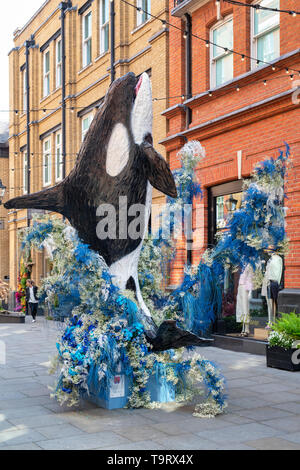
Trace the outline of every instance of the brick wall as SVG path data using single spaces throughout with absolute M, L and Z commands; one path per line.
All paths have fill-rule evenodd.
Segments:
M 300 288 L 300 134 L 299 129 L 300 105 L 292 100 L 293 88 L 299 86 L 298 74 L 290 71 L 286 75 L 285 68 L 300 70 L 299 47 L 300 19 L 287 14 L 280 14 L 280 57 L 276 64 L 277 70 L 273 70 L 269 67 L 260 67 L 251 73 L 249 59 L 242 61 L 240 57 L 234 57 L 234 79 L 230 85 L 225 85 L 213 90 L 212 96 L 207 95 L 210 89 L 209 50 L 204 43 L 194 38 L 192 40 L 192 73 L 193 95 L 201 95 L 185 101 L 179 98 L 170 99 L 171 108 L 166 109 L 163 114 L 168 122 L 168 133 L 164 142 L 172 168 L 177 168 L 179 164 L 177 153 L 186 140 L 198 139 L 206 150 L 206 157 L 199 166 L 197 174 L 204 189 L 204 197 L 202 201 L 202 216 L 194 221 L 196 249 L 193 253 L 193 263 L 198 263 L 201 255 L 207 245 L 208 221 L 208 212 L 207 189 L 212 186 L 238 179 L 237 151 L 242 151 L 242 178 L 248 177 L 256 163 L 267 157 L 276 156 L 279 148 L 284 149 L 284 141 L 290 145 L 292 154 L 291 160 L 293 166 L 288 175 L 285 187 L 287 194 L 287 234 L 290 240 L 290 251 L 285 261 L 285 288 Z M 185 94 L 184 64 L 185 60 L 185 45 L 181 32 L 171 28 L 170 33 L 170 97 Z M 250 9 L 221 3 L 221 13 L 225 17 L 229 14 L 233 15 L 234 33 L 233 49 L 250 56 Z M 212 0 L 191 13 L 193 33 L 205 39 L 209 39 L 209 30 L 217 21 L 216 3 Z M 186 256 L 183 242 L 174 264 L 171 275 L 174 284 L 180 281 Z M 186 128 L 185 113 L 181 104 L 188 106 L 192 109 L 192 121 L 188 129 Z M 293 10 L 299 6 L 296 0 L 281 1 L 281 8 Z M 184 18 L 170 17 L 170 21 L 184 30 Z M 170 0 L 170 11 L 174 3 Z M 293 81 L 289 77 L 294 74 Z

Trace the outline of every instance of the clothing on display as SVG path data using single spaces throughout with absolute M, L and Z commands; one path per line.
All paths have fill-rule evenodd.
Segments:
M 280 288 L 280 284 L 282 276 L 283 266 L 283 262 L 281 257 L 277 254 L 273 253 L 270 258 L 267 264 L 263 282 L 262 286 L 261 295 L 266 297 L 268 309 L 268 327 L 275 321 L 277 306 L 278 295 Z
M 250 265 L 248 264 L 243 272 L 240 277 L 239 282 L 237 297 L 236 312 L 236 321 L 240 323 L 241 322 L 243 323 L 242 334 L 249 334 L 250 328 L 250 313 L 249 308 L 251 296 L 251 293 L 253 289 L 253 271 Z

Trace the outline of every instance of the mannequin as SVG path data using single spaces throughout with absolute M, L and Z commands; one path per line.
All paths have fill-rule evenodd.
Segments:
M 265 329 L 270 329 L 272 325 L 275 321 L 277 308 L 277 303 L 279 290 L 279 286 L 281 281 L 283 266 L 283 262 L 281 257 L 275 249 L 271 247 L 267 250 L 271 255 L 266 267 L 266 271 L 264 276 L 261 293 L 262 296 L 266 297 L 268 309 L 268 323 Z
M 239 281 L 237 297 L 236 312 L 236 322 L 242 322 L 243 325 L 242 328 L 241 336 L 248 336 L 250 332 L 250 318 L 249 307 L 251 295 L 253 288 L 253 272 L 252 267 L 248 264 L 245 268 L 240 277 Z

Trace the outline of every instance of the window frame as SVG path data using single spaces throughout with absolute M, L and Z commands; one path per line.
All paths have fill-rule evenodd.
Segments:
M 27 149 L 26 149 L 22 152 L 23 158 L 23 194 L 28 194 L 28 158 Z
M 50 73 L 51 69 L 50 60 L 50 50 L 48 49 L 44 51 L 43 56 L 43 96 L 44 98 L 50 95 Z M 49 69 L 50 70 L 46 71 L 46 58 L 47 54 L 49 57 Z M 47 83 L 47 93 L 46 94 L 46 90 L 45 83 Z
M 148 21 L 151 17 L 150 15 L 151 13 L 151 0 L 136 0 L 136 5 L 138 8 L 142 8 L 145 10 L 147 10 L 147 14 L 143 11 L 138 11 L 137 9 L 136 22 L 136 26 L 138 27 L 142 25 Z M 146 7 L 145 4 L 143 7 L 143 2 L 145 2 L 147 3 Z
M 27 86 L 26 73 L 26 69 L 24 69 L 22 75 L 23 95 L 22 93 L 22 98 L 23 96 L 22 111 L 24 115 L 27 111 Z
M 251 23 L 250 27 L 251 35 L 251 57 L 255 57 L 255 60 L 251 60 L 251 69 L 255 69 L 261 66 L 265 63 L 257 64 L 258 56 L 257 48 L 258 39 L 272 32 L 279 31 L 279 52 L 278 57 L 274 57 L 273 61 L 280 56 L 280 14 L 273 12 L 279 15 L 279 21 L 277 25 L 268 28 L 262 32 L 255 34 L 255 15 L 257 14 L 257 10 L 254 8 L 251 8 L 251 12 L 250 19 Z M 253 5 L 261 4 L 264 0 L 256 0 L 252 2 L 252 6 Z M 279 8 L 280 6 L 280 0 L 279 2 Z
M 217 68 L 216 65 L 218 60 L 222 59 L 228 55 L 233 57 L 233 52 L 227 53 L 225 51 L 221 52 L 218 56 L 214 57 L 213 52 L 214 45 L 212 44 L 214 41 L 213 37 L 214 31 L 222 26 L 228 22 L 232 21 L 232 43 L 234 39 L 234 34 L 233 15 L 229 15 L 224 18 L 213 25 L 210 29 L 210 46 L 209 50 L 210 58 L 209 56 L 210 70 L 210 88 L 214 88 L 218 86 L 222 86 L 226 83 L 234 78 L 234 69 L 232 66 L 232 77 L 228 80 L 225 81 L 218 85 L 217 84 L 217 79 L 216 72 Z M 233 45 L 232 48 L 233 50 Z
M 59 38 L 56 40 L 55 51 L 56 57 L 55 59 L 56 65 L 55 69 L 56 73 L 55 82 L 56 80 L 56 88 L 58 88 L 62 86 L 62 42 L 61 38 Z M 58 60 L 59 54 L 59 48 L 60 50 L 60 60 Z M 58 79 L 59 77 L 59 81 Z
M 93 11 L 89 10 L 82 17 L 82 67 L 84 68 L 91 64 L 92 62 L 92 12 Z M 85 20 L 89 15 L 90 17 L 90 29 L 89 34 L 85 39 Z M 90 62 L 87 62 L 87 47 L 90 47 Z
M 63 163 L 62 146 L 62 134 L 61 130 L 58 130 L 55 134 L 54 139 L 55 137 L 55 181 L 57 182 L 62 180 L 62 167 Z M 60 142 L 58 145 L 57 140 L 58 135 L 60 138 Z M 58 149 L 59 151 L 59 156 L 58 153 Z
M 100 0 L 99 4 L 100 10 L 100 54 L 102 54 L 106 53 L 109 49 L 109 13 L 110 9 L 109 4 L 110 4 L 109 0 Z M 103 5 L 107 4 L 107 19 L 103 24 Z M 107 34 L 107 48 L 103 47 L 103 44 L 105 44 L 105 37 Z
M 50 186 L 52 182 L 52 164 L 51 145 L 51 136 L 49 137 L 44 139 L 43 142 L 43 187 Z M 45 161 L 46 155 L 48 158 L 48 165 L 49 179 L 50 180 L 46 181 L 45 176 L 45 168 L 46 166 Z M 49 142 L 49 148 L 47 151 L 45 148 L 47 142 Z
M 92 112 L 90 112 L 81 117 L 81 136 L 82 142 L 83 142 L 86 135 L 89 129 L 94 117 L 94 113 Z M 86 119 L 88 119 L 90 120 L 88 128 L 85 130 L 83 130 L 83 124 Z

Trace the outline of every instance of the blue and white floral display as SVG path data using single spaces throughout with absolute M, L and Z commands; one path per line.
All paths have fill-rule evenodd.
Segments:
M 139 319 L 139 310 L 131 291 L 121 291 L 113 284 L 107 267 L 100 256 L 95 253 L 79 240 L 75 231 L 57 218 L 36 219 L 32 227 L 24 231 L 23 238 L 23 249 L 28 252 L 34 247 L 38 249 L 47 248 L 53 264 L 51 275 L 44 279 L 41 291 L 41 297 L 51 308 L 52 316 L 60 318 L 69 314 L 65 330 L 57 343 L 58 354 L 53 363 L 54 369 L 59 368 L 61 372 L 54 394 L 60 403 L 77 404 L 81 396 L 88 395 L 92 371 L 96 366 L 100 390 L 108 391 L 113 377 L 119 372 L 120 364 L 126 377 L 130 377 L 131 384 L 127 407 L 153 407 L 159 405 L 152 402 L 147 384 L 153 375 L 158 375 L 173 389 L 176 400 L 188 402 L 203 394 L 203 387 L 198 387 L 199 383 L 205 386 L 207 399 L 198 403 L 195 408 L 195 416 L 214 416 L 222 412 L 226 406 L 224 378 L 213 364 L 194 352 L 189 356 L 184 348 L 157 353 L 151 353 L 151 347 L 146 341 L 143 327 Z M 146 273 L 141 273 L 141 279 L 146 278 Z M 62 313 L 66 305 L 65 315 Z
M 183 284 L 172 295 L 180 299 L 184 317 L 188 328 L 196 334 L 205 334 L 214 320 L 222 315 L 222 288 L 224 284 L 225 274 L 228 269 L 232 272 L 239 270 L 243 271 L 249 263 L 253 268 L 255 287 L 260 288 L 263 277 L 261 265 L 265 250 L 271 246 L 273 250 L 285 253 L 289 247 L 285 227 L 285 219 L 286 209 L 284 205 L 284 184 L 289 164 L 290 150 L 289 146 L 285 143 L 285 152 L 280 149 L 278 158 L 270 158 L 258 163 L 254 169 L 250 179 L 244 181 L 244 192 L 240 209 L 233 212 L 228 218 L 226 227 L 214 248 L 206 250 L 199 264 L 196 272 L 186 271 Z

